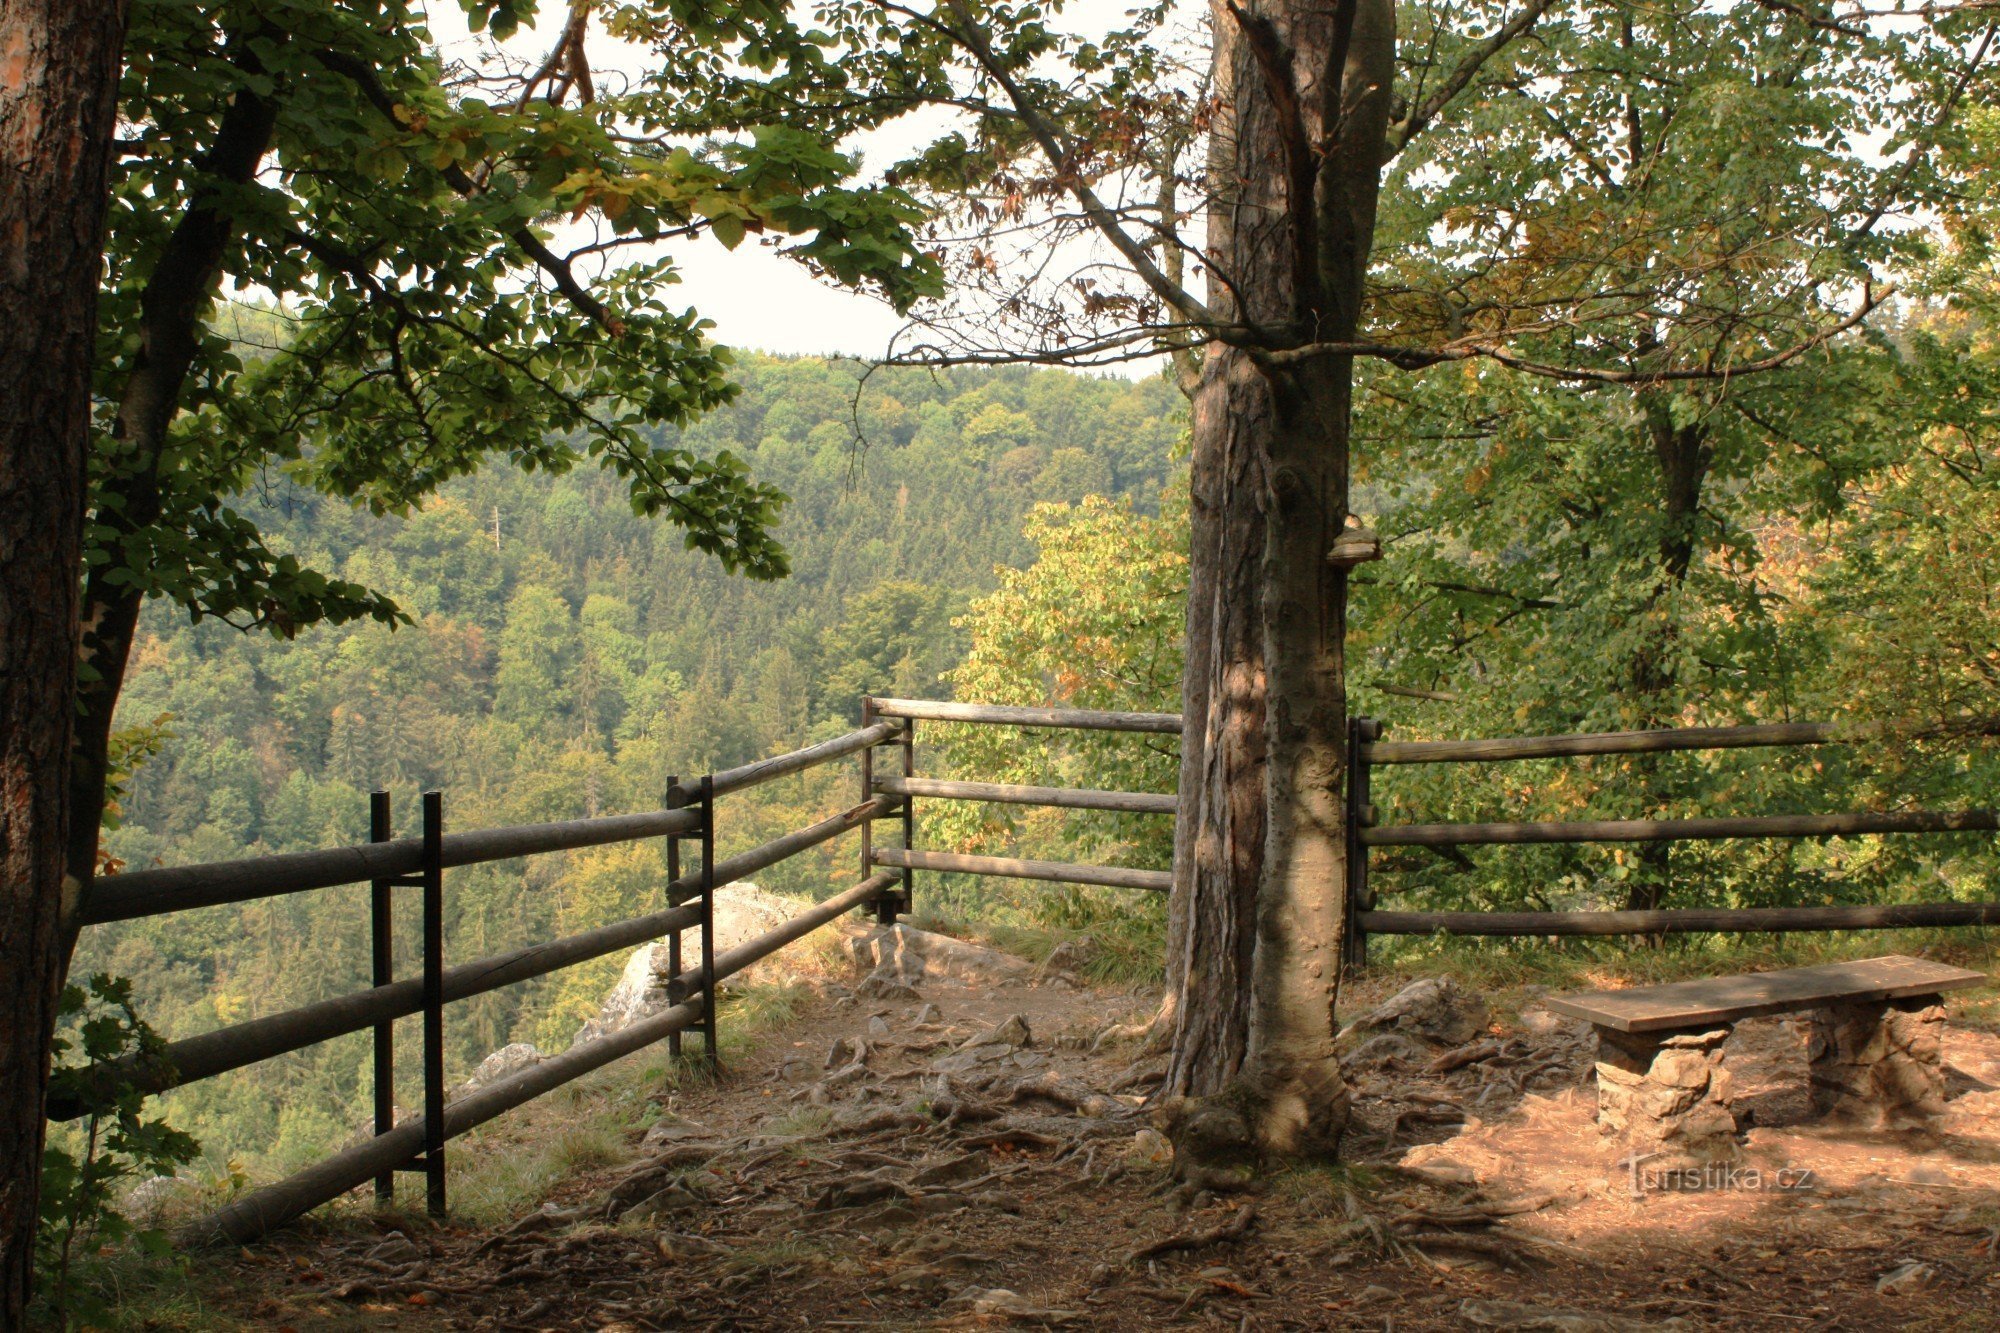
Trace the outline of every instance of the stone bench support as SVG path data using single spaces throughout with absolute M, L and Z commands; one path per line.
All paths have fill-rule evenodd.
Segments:
M 1868 1128 L 1896 1128 L 1923 1122 L 1943 1113 L 1945 1096 L 1941 1054 L 1946 1015 L 1937 995 L 1885 1001 L 1833 1005 L 1813 1011 L 1809 1045 L 1811 1093 L 1815 1110 L 1830 1118 Z
M 1730 1103 L 1731 1076 L 1722 1066 L 1722 1049 L 1733 1029 L 1727 1024 L 1695 1032 L 1626 1033 L 1600 1027 L 1596 1069 L 1599 1098 L 1598 1122 L 1601 1133 L 1621 1135 L 1634 1152 L 1705 1158 L 1725 1156 L 1733 1151 L 1736 1122 Z

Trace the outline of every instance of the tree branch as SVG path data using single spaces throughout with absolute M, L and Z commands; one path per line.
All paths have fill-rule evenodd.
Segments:
M 1075 155 L 1063 143 L 1056 129 L 1002 62 L 995 55 L 975 17 L 968 12 L 963 0 L 945 0 L 959 27 L 946 30 L 950 38 L 968 50 L 1006 95 L 1067 189 L 1096 229 L 1131 266 L 1148 288 L 1187 322 L 1215 326 L 1222 322 L 1205 304 L 1182 287 L 1170 281 L 1145 252 L 1145 248 L 1126 231 L 1088 183 L 1068 167 Z
M 583 314 L 612 337 L 622 337 L 627 326 L 577 280 L 569 263 L 549 249 L 526 225 L 507 233 L 509 239 L 533 260 L 555 285 Z M 323 49 L 315 53 L 322 64 L 350 79 L 375 109 L 393 124 L 398 124 L 395 114 L 396 100 L 370 65 L 339 50 Z M 477 183 L 454 163 L 445 167 L 441 173 L 447 184 L 458 194 L 469 198 L 481 192 Z
M 1521 12 L 1497 29 L 1468 53 L 1430 96 L 1411 108 L 1403 120 L 1391 126 L 1385 147 L 1384 164 L 1397 156 L 1434 121 L 1447 105 L 1469 85 L 1480 69 L 1498 53 L 1530 29 L 1556 0 L 1528 0 Z

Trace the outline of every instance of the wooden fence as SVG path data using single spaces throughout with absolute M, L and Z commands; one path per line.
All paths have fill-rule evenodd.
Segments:
M 1828 724 L 1810 723 L 1673 729 L 1458 741 L 1384 742 L 1380 721 L 1359 717 L 1350 722 L 1347 781 L 1348 871 L 1346 958 L 1351 965 L 1364 964 L 1370 934 L 1447 934 L 1490 936 L 1650 935 L 1693 932 L 1771 932 L 1953 926 L 2000 923 L 2000 903 L 1866 904 L 1795 908 L 1532 911 L 1509 912 L 1378 910 L 1369 878 L 1370 849 L 1391 846 L 1455 847 L 1459 846 L 1782 838 L 1987 831 L 2000 829 L 1994 810 L 1869 812 L 1700 818 L 1380 825 L 1371 795 L 1372 770 L 1379 766 L 1442 763 L 1486 763 L 1562 757 L 1850 743 L 1866 738 Z
M 761 936 L 720 954 L 714 950 L 713 890 L 899 812 L 906 799 L 884 794 L 742 853 L 718 860 L 714 851 L 716 798 L 836 760 L 900 741 L 907 753 L 908 726 L 899 722 L 875 722 L 834 740 L 687 782 L 671 779 L 662 810 L 447 835 L 441 794 L 425 793 L 420 836 L 393 838 L 387 793 L 374 794 L 369 843 L 330 850 L 121 874 L 95 882 L 82 909 L 86 924 L 123 921 L 295 893 L 366 884 L 370 889 L 372 987 L 170 1043 L 157 1055 L 92 1067 L 80 1098 L 47 1106 L 51 1119 L 74 1118 L 115 1088 L 161 1092 L 358 1031 L 373 1032 L 374 1135 L 281 1182 L 250 1192 L 205 1220 L 196 1230 L 241 1243 L 351 1190 L 373 1182 L 378 1202 L 392 1201 L 396 1172 L 422 1171 L 431 1212 L 446 1211 L 445 1142 L 507 1111 L 663 1038 L 677 1051 L 682 1032 L 700 1030 L 708 1059 L 716 1054 L 715 984 L 854 908 L 873 905 L 888 920 L 905 907 L 907 875 L 866 871 L 858 883 Z M 666 908 L 549 942 L 446 967 L 443 922 L 444 873 L 448 868 L 656 837 L 668 839 Z M 453 1100 L 446 1101 L 443 1053 L 444 1010 L 454 1002 L 662 938 L 669 940 L 669 1008 Z M 423 1111 L 399 1123 L 394 1122 L 394 1019 L 422 1014 Z M 422 973 L 399 981 L 392 975 L 390 946 L 397 890 L 420 893 Z M 700 962 L 685 968 L 679 954 L 682 931 L 698 931 Z M 680 862 L 690 848 L 699 860 L 684 874 Z
M 915 773 L 915 728 L 926 721 L 1178 736 L 1179 715 L 867 698 L 859 730 L 805 749 L 669 786 L 659 811 L 446 834 L 440 793 L 424 794 L 420 836 L 394 838 L 386 793 L 373 798 L 370 841 L 353 847 L 122 874 L 95 882 L 83 908 L 86 923 L 108 923 L 340 886 L 370 885 L 372 987 L 170 1043 L 160 1055 L 92 1068 L 85 1097 L 47 1107 L 51 1118 L 72 1118 L 114 1087 L 160 1092 L 366 1029 L 374 1034 L 375 1135 L 285 1180 L 246 1194 L 206 1220 L 207 1231 L 241 1243 L 372 1180 L 379 1201 L 391 1201 L 397 1171 L 423 1171 L 430 1210 L 446 1209 L 445 1141 L 627 1054 L 697 1029 L 715 1059 L 715 984 L 851 910 L 870 906 L 885 923 L 911 911 L 917 870 L 1168 892 L 1170 871 L 928 851 L 916 846 L 915 800 L 973 801 L 1173 816 L 1175 795 L 922 778 Z M 1599 935 L 1702 931 L 1833 930 L 2000 922 L 2000 902 L 1803 908 L 1536 912 L 1403 912 L 1378 909 L 1368 880 L 1371 848 L 1981 831 L 2000 828 L 1992 810 L 1486 824 L 1379 825 L 1369 791 L 1375 766 L 1831 743 L 1849 738 L 1821 724 L 1687 729 L 1474 741 L 1384 743 L 1380 722 L 1354 718 L 1348 739 L 1348 963 L 1364 964 L 1367 937 L 1380 934 Z M 666 908 L 534 946 L 447 967 L 442 908 L 445 871 L 453 867 L 657 837 L 668 839 Z M 665 937 L 670 941 L 668 1009 L 448 1102 L 444 1088 L 443 1023 L 449 1004 Z M 713 949 L 713 890 L 851 832 L 859 832 L 859 882 L 762 936 L 719 954 Z M 858 804 L 728 859 L 714 855 L 716 798 L 853 755 L 860 759 Z M 423 1015 L 423 1113 L 394 1123 L 394 1020 Z M 398 889 L 421 893 L 422 973 L 396 980 L 389 946 Z M 683 966 L 681 933 L 698 931 L 700 962 Z M 899 823 L 896 842 L 877 841 L 876 824 Z M 878 773 L 877 753 L 892 749 L 895 765 Z M 681 860 L 691 849 L 699 861 L 684 874 Z

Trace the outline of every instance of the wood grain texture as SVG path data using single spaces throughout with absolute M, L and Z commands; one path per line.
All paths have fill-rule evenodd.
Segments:
M 1986 983 L 1986 974 L 1899 954 L 1871 959 L 1612 991 L 1599 991 L 1549 998 L 1544 1003 L 1552 1010 L 1625 1033 L 1666 1032 L 1842 1003 L 1864 1003 L 1926 996 Z

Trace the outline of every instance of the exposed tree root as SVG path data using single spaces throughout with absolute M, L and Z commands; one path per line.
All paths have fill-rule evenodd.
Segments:
M 1125 1256 L 1126 1264 L 1137 1264 L 1167 1253 L 1201 1249 L 1213 1245 L 1238 1241 L 1244 1238 L 1256 1220 L 1255 1205 L 1245 1204 L 1224 1224 L 1201 1232 L 1176 1234 L 1134 1249 Z

